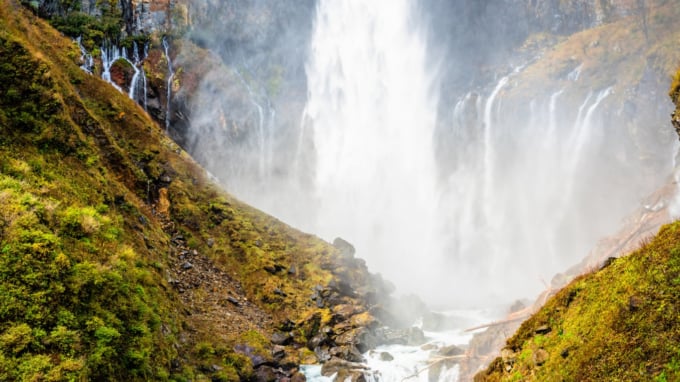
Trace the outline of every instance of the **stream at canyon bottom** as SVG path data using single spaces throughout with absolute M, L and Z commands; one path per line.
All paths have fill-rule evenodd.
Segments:
M 454 345 L 465 350 L 474 334 L 486 330 L 482 329 L 466 331 L 468 329 L 495 321 L 500 317 L 500 309 L 457 309 L 442 312 L 443 316 L 447 317 L 452 324 L 449 330 L 435 331 L 424 330 L 426 343 L 419 345 L 382 345 L 363 354 L 366 360 L 364 364 L 367 368 L 366 376 L 368 381 L 395 382 L 403 381 L 420 382 L 428 382 L 432 380 L 429 375 L 430 368 L 437 359 L 437 352 L 443 348 Z M 307 378 L 307 382 L 330 382 L 335 379 L 335 375 L 325 376 L 321 374 L 322 365 L 304 365 L 300 368 Z M 442 367 L 437 380 L 441 382 L 458 382 L 459 372 L 458 364 L 448 368 Z M 422 329 L 422 319 L 413 325 Z

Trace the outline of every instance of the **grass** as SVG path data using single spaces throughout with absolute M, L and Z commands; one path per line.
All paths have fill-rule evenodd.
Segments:
M 680 222 L 675 222 L 662 228 L 654 240 L 630 255 L 616 260 L 603 270 L 578 278 L 552 298 L 539 312 L 526 321 L 507 343 L 507 348 L 516 356 L 496 359 L 487 370 L 476 377 L 475 381 L 540 380 L 592 381 L 599 380 L 679 380 L 680 374 L 677 361 L 680 357 L 680 308 L 677 303 L 680 299 Z M 534 361 L 538 350 L 547 352 L 549 358 L 540 366 Z M 535 333 L 542 326 L 550 327 L 550 332 L 542 334 Z

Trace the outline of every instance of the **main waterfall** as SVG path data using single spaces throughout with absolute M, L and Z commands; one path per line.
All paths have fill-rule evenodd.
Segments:
M 339 236 L 355 245 L 358 256 L 366 260 L 370 269 L 393 282 L 400 293 L 415 293 L 428 303 L 444 307 L 487 306 L 536 296 L 554 276 L 582 260 L 601 237 L 617 231 L 624 216 L 669 175 L 674 145 L 659 132 L 667 128 L 667 112 L 657 99 L 636 94 L 660 94 L 655 83 L 620 82 L 621 76 L 603 76 L 604 68 L 590 56 L 571 56 L 557 67 L 536 65 L 543 60 L 509 55 L 512 67 L 497 63 L 478 69 L 486 75 L 468 81 L 450 82 L 466 75 L 479 47 L 464 45 L 470 50 L 445 53 L 452 40 L 467 37 L 432 33 L 432 5 L 414 0 L 318 0 L 305 64 L 306 84 L 295 84 L 307 89 L 307 98 L 271 92 L 277 82 L 258 78 L 258 67 L 246 59 L 206 75 L 191 102 L 191 126 L 186 137 L 193 155 L 223 182 L 228 191 L 290 224 L 330 241 Z M 463 15 L 451 14 L 451 24 Z
M 369 266 L 398 284 L 401 290 L 428 294 L 438 287 L 434 282 L 442 279 L 433 278 L 443 249 L 437 217 L 439 197 L 433 135 L 436 119 L 437 95 L 433 92 L 434 78 L 426 63 L 426 43 L 416 18 L 415 2 L 408 0 L 321 0 L 318 6 L 309 62 L 307 68 L 309 95 L 304 118 L 307 129 L 302 132 L 312 137 L 315 153 L 312 199 L 316 201 L 316 213 L 311 230 L 330 240 L 339 235 L 354 244 L 360 256 L 368 260 Z

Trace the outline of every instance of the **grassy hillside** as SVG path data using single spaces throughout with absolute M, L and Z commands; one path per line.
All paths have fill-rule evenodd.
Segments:
M 551 299 L 539 312 L 523 323 L 515 335 L 509 339 L 499 358 L 492 362 L 488 369 L 475 377 L 475 381 L 632 381 L 636 380 L 655 381 L 680 381 L 680 267 L 680 221 L 663 227 L 652 241 L 628 256 L 614 260 L 599 271 L 576 279 Z
M 680 221 L 662 227 L 656 237 L 628 256 L 608 261 L 601 270 L 577 278 L 551 298 L 536 314 L 523 323 L 488 369 L 476 375 L 475 381 L 667 381 L 680 381 L 680 265 Z M 671 118 L 676 129 L 680 133 L 680 71 L 674 77 L 670 92 L 671 98 L 677 107 Z
M 342 320 L 331 314 L 332 305 L 347 304 L 356 306 L 356 314 L 367 310 L 363 296 L 378 292 L 379 282 L 368 274 L 363 263 L 310 235 L 303 234 L 223 193 L 209 181 L 204 171 L 154 124 L 137 104 L 96 77 L 88 75 L 76 65 L 79 55 L 77 46 L 21 7 L 17 1 L 1 0 L 0 5 L 0 380 L 231 380 L 255 378 L 259 361 L 293 370 L 300 361 L 316 359 L 303 345 L 325 324 Z M 276 331 L 289 332 L 293 343 L 272 360 L 270 336 Z M 325 288 L 335 301 L 309 300 L 314 288 Z M 353 292 L 364 285 L 363 292 Z

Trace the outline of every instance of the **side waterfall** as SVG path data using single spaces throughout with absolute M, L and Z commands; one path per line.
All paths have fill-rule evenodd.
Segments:
M 129 58 L 127 49 L 115 45 L 109 42 L 105 42 L 101 48 L 102 71 L 101 78 L 106 81 L 119 91 L 124 92 L 122 88 L 113 81 L 111 75 L 111 70 L 114 64 L 119 61 L 123 61 L 132 68 L 133 72 L 128 92 L 128 96 L 144 107 L 145 111 L 147 107 L 147 80 L 145 72 L 142 65 L 148 54 L 148 42 L 141 50 L 135 40 L 131 50 L 132 55 L 132 59 Z M 94 58 L 85 48 L 82 44 L 81 37 L 75 40 L 81 53 L 81 59 L 82 63 L 80 67 L 89 74 L 93 74 L 94 66 Z
M 167 38 L 164 37 L 162 40 L 162 44 L 167 62 L 168 72 L 166 102 L 165 121 L 165 125 L 166 131 L 169 129 L 170 125 L 171 105 L 171 101 L 173 81 L 175 73 L 169 53 L 169 43 L 167 42 Z

